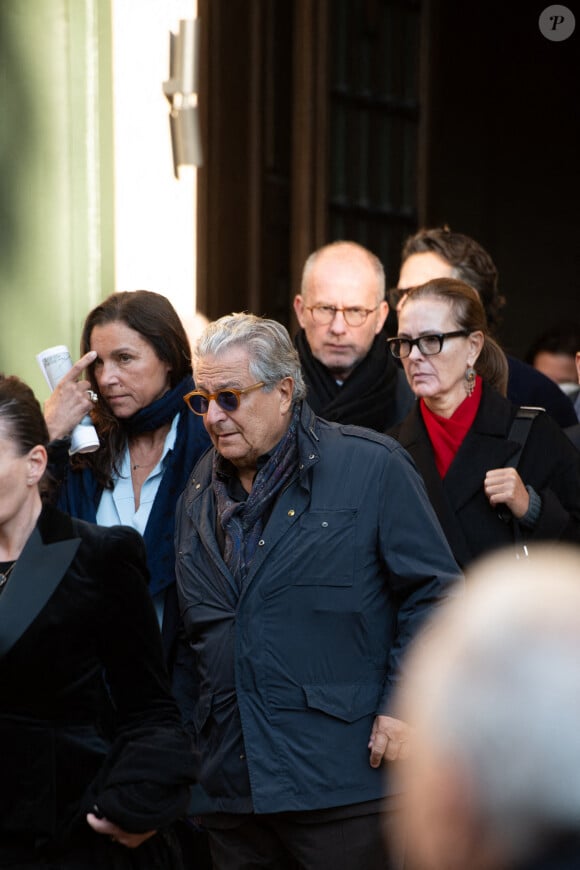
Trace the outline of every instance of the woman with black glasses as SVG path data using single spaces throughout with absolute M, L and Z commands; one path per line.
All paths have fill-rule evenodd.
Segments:
M 516 554 L 527 555 L 530 542 L 544 539 L 580 541 L 580 455 L 546 413 L 527 412 L 528 422 L 522 422 L 517 407 L 505 398 L 508 366 L 502 350 L 489 334 L 484 311 L 477 293 L 465 283 L 451 278 L 440 278 L 409 290 L 399 312 L 398 335 L 387 342 L 394 357 L 401 360 L 407 379 L 418 401 L 403 422 L 390 433 L 410 452 L 423 476 L 432 503 L 459 564 L 464 566 L 485 551 L 516 541 Z

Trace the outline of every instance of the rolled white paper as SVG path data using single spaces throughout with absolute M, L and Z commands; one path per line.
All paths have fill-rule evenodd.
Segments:
M 62 344 L 44 350 L 37 354 L 36 358 L 50 389 L 54 390 L 59 381 L 72 367 L 72 359 L 68 348 Z M 71 444 L 69 450 L 70 455 L 93 452 L 99 448 L 100 444 L 98 435 L 89 416 L 87 414 L 74 429 L 71 435 Z

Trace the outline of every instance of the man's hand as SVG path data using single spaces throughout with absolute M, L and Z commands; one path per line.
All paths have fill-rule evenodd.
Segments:
M 408 741 L 410 734 L 410 728 L 405 722 L 388 716 L 379 715 L 375 718 L 368 746 L 370 750 L 370 765 L 374 768 L 378 768 L 383 760 L 390 761 L 402 760 L 408 757 Z
M 506 504 L 515 517 L 519 519 L 525 515 L 529 506 L 529 495 L 521 478 L 515 468 L 500 468 L 487 471 L 484 481 L 484 491 L 491 505 Z
M 112 840 L 128 848 L 132 849 L 136 848 L 156 834 L 155 830 L 140 834 L 127 832 L 120 828 L 112 822 L 105 818 L 100 818 L 89 812 L 86 817 L 88 823 L 97 833 L 108 836 Z
M 88 380 L 78 380 L 85 368 L 93 362 L 96 357 L 96 352 L 90 351 L 75 363 L 72 367 L 61 379 L 45 403 L 44 408 L 44 415 L 51 440 L 60 439 L 70 434 L 74 428 L 89 411 L 94 406 L 90 396 L 91 385 Z

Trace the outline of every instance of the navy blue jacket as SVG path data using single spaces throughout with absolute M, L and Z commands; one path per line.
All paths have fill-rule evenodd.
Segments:
M 343 806 L 380 798 L 389 787 L 383 769 L 370 768 L 368 742 L 375 715 L 391 713 L 391 695 L 400 675 L 403 654 L 427 613 L 455 587 L 459 572 L 411 458 L 393 439 L 370 430 L 322 421 L 304 404 L 298 429 L 299 463 L 295 477 L 276 500 L 241 593 L 223 560 L 215 535 L 216 507 L 211 482 L 213 451 L 209 451 L 196 466 L 176 512 L 177 583 L 186 636 L 176 667 L 174 689 L 193 737 L 198 782 L 192 812 L 266 813 Z

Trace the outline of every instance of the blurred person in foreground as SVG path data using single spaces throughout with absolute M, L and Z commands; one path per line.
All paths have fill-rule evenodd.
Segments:
M 495 338 L 500 321 L 500 313 L 505 303 L 505 297 L 499 293 L 497 268 L 488 252 L 472 238 L 464 234 L 451 231 L 448 227 L 423 228 L 408 238 L 403 245 L 397 293 L 398 297 L 397 313 L 405 290 L 436 278 L 451 277 L 464 281 L 478 292 L 484 308 L 490 332 Z M 549 378 L 526 363 L 511 355 L 506 355 L 508 366 L 507 396 L 514 404 L 541 407 L 563 427 L 573 425 L 576 421 L 575 411 L 571 401 Z
M 57 506 L 74 516 L 105 526 L 121 523 L 135 528 L 144 538 L 150 575 L 150 589 L 162 629 L 166 658 L 170 664 L 178 625 L 178 612 L 175 585 L 174 519 L 176 502 L 197 459 L 211 443 L 200 420 L 188 412 L 182 396 L 193 389 L 190 345 L 182 323 L 168 299 L 158 293 L 140 290 L 113 293 L 88 314 L 82 330 L 81 345 L 82 357 L 62 379 L 45 404 L 44 411 L 50 435 L 50 470 L 58 482 Z M 102 443 L 97 452 L 68 457 L 69 433 L 88 411 Z M 86 369 L 87 379 L 80 377 Z
M 307 403 L 299 357 L 285 328 L 276 321 L 235 313 L 209 325 L 198 341 L 193 359 L 197 389 L 185 397 L 193 413 L 203 419 L 214 446 L 197 464 L 178 507 L 176 534 L 178 590 L 186 637 L 176 663 L 174 689 L 192 733 L 197 781 L 191 806 L 207 826 L 214 866 L 219 870 L 259 867 L 275 870 L 388 869 L 382 833 L 383 815 L 396 813 L 397 801 L 383 767 L 405 753 L 407 725 L 391 716 L 390 700 L 404 651 L 425 616 L 447 596 L 459 573 L 412 462 L 396 442 L 371 430 L 328 422 L 315 416 Z
M 525 553 L 529 544 L 548 538 L 580 542 L 580 456 L 557 424 L 542 411 L 533 419 L 517 468 L 508 464 L 520 447 L 510 431 L 518 408 L 505 397 L 508 366 L 503 352 L 488 332 L 484 310 L 478 293 L 464 282 L 451 278 L 438 278 L 408 290 L 399 310 L 398 336 L 387 341 L 394 356 L 400 359 L 413 392 L 419 400 L 404 421 L 391 432 L 412 456 L 422 475 L 431 501 L 458 562 L 463 567 L 486 551 L 511 542 Z
M 580 865 L 580 734 L 580 549 L 566 545 L 541 545 L 531 560 L 515 562 L 511 550 L 487 556 L 466 572 L 466 593 L 438 611 L 413 646 L 407 663 L 406 680 L 399 698 L 398 713 L 412 728 L 408 759 L 396 767 L 398 784 L 407 794 L 399 832 L 406 845 L 407 870 L 576 870 Z
M 385 275 L 382 263 L 372 252 L 354 242 L 338 241 L 322 247 L 308 257 L 303 270 L 301 292 L 294 299 L 294 309 L 301 328 L 295 338 L 308 393 L 308 402 L 318 416 L 333 421 L 364 426 L 383 432 L 403 419 L 413 402 L 413 397 L 402 372 L 388 353 L 383 328 L 389 309 L 385 297 Z
M 142 538 L 132 529 L 118 526 L 106 529 L 73 518 L 41 502 L 47 458 L 48 433 L 41 409 L 31 390 L 19 378 L 0 376 L 0 720 L 1 769 L 0 786 L 0 866 L 17 870 L 177 870 L 182 866 L 172 823 L 186 811 L 193 774 L 190 744 L 169 686 L 158 625 L 147 587 L 148 578 Z M 109 734 L 101 717 L 104 682 L 116 709 L 115 729 Z

